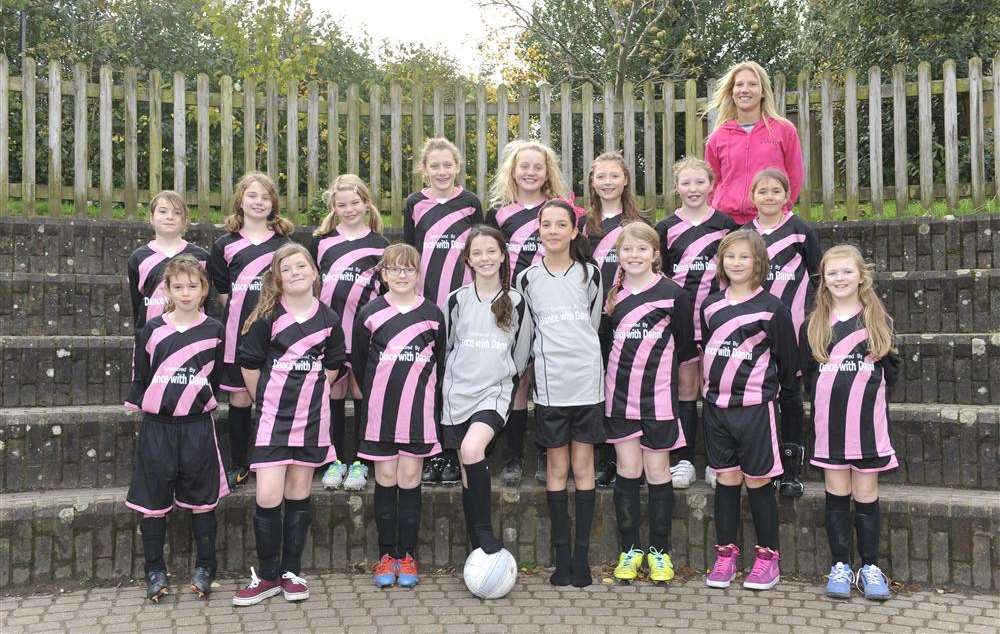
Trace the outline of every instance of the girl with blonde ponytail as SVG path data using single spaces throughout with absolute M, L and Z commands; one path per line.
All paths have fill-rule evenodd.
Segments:
M 685 374 L 697 373 L 698 350 L 694 343 L 693 310 L 689 296 L 678 284 L 663 276 L 660 267 L 659 237 L 655 229 L 641 221 L 624 224 L 615 246 L 620 265 L 615 284 L 608 294 L 603 327 L 611 344 L 605 379 L 605 428 L 608 441 L 615 449 L 617 457 L 617 476 L 614 483 L 614 500 L 619 532 L 620 556 L 613 576 L 622 583 L 634 580 L 645 557 L 652 582 L 666 582 L 674 577 L 673 565 L 669 554 L 674 495 L 669 468 L 670 451 L 683 447 L 687 442 L 678 416 L 678 387 Z M 648 485 L 649 531 L 650 539 L 645 553 L 640 540 L 640 483 L 644 473 Z M 645 377 L 655 377 L 651 384 Z
M 807 391 L 811 395 L 815 434 L 812 464 L 824 470 L 826 491 L 826 527 L 832 556 L 827 595 L 837 598 L 849 598 L 853 580 L 868 599 L 883 600 L 890 598 L 888 580 L 878 567 L 880 520 L 878 496 L 878 473 L 894 469 L 899 465 L 888 434 L 888 388 L 897 381 L 899 360 L 893 345 L 892 321 L 874 290 L 872 269 L 855 246 L 839 244 L 826 251 L 819 265 L 821 280 L 814 307 L 801 338 L 809 341 L 803 354 L 803 370 Z M 851 566 L 850 539 L 852 496 L 854 500 L 854 524 L 862 567 L 855 576 Z

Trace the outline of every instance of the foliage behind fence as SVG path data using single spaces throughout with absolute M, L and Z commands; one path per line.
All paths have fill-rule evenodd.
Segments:
M 211 207 L 230 207 L 234 180 L 245 170 L 262 169 L 278 179 L 285 209 L 300 221 L 314 220 L 322 211 L 319 193 L 340 172 L 356 172 L 370 182 L 383 210 L 399 225 L 404 195 L 419 186 L 414 154 L 428 135 L 452 137 L 466 157 L 461 182 L 484 198 L 504 144 L 511 138 L 537 138 L 559 150 L 565 175 L 583 195 L 586 167 L 597 152 L 621 148 L 633 172 L 635 189 L 645 209 L 674 207 L 671 169 L 681 154 L 702 156 L 705 136 L 714 123 L 714 113 L 700 117 L 714 82 L 700 87 L 694 80 L 625 86 L 624 98 L 616 98 L 613 85 L 495 86 L 460 84 L 436 87 L 431 94 L 393 83 L 386 95 L 381 87 L 310 82 L 304 85 L 223 77 L 214 88 L 204 73 L 191 80 L 180 72 L 164 78 L 158 70 L 101 68 L 95 84 L 81 64 L 66 78 L 55 60 L 42 79 L 33 58 L 22 59 L 20 76 L 12 75 L 8 58 L 0 56 L 0 214 L 10 213 L 10 199 L 21 199 L 26 214 L 36 214 L 36 199 L 47 200 L 50 211 L 71 200 L 78 216 L 86 213 L 89 201 L 98 201 L 101 214 L 108 217 L 117 203 L 129 218 L 144 214 L 140 206 L 162 187 L 185 192 L 198 218 L 206 218 Z M 906 67 L 812 77 L 804 73 L 790 81 L 780 74 L 773 78 L 778 107 L 797 125 L 808 170 L 800 201 L 802 209 L 821 201 L 826 218 L 842 202 L 849 218 L 857 217 L 860 202 L 870 202 L 874 215 L 881 215 L 885 200 L 895 200 L 897 210 L 918 199 L 925 211 L 940 197 L 954 210 L 960 197 L 970 197 L 976 209 L 999 190 L 1000 164 L 996 159 L 1000 127 L 1000 53 L 993 58 L 993 75 L 984 75 L 981 60 L 972 57 L 961 79 L 954 61 L 945 62 L 936 80 L 928 63 L 919 64 L 915 81 L 908 81 Z

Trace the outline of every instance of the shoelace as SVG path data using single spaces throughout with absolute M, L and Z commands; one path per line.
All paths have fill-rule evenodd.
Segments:
M 251 589 L 255 588 L 260 585 L 261 581 L 259 577 L 257 576 L 253 567 L 251 567 L 251 578 L 250 582 L 246 587 L 247 589 Z
M 854 573 L 846 566 L 842 565 L 838 565 L 831 569 L 829 576 L 830 581 L 837 582 L 845 582 L 850 584 L 854 582 Z
M 877 566 L 872 565 L 866 566 L 861 569 L 859 577 L 863 577 L 865 585 L 872 584 L 878 584 L 883 583 L 884 574 L 882 572 Z
M 654 559 L 654 560 L 659 567 L 665 565 L 664 558 L 664 553 L 658 549 L 654 547 L 649 547 L 649 553 Z
M 286 579 L 296 584 L 301 585 L 306 585 L 305 580 L 297 575 L 288 571 L 282 575 L 282 579 Z
M 753 567 L 750 575 L 763 575 L 767 569 L 770 564 L 770 559 L 766 559 L 758 555 L 755 559 Z
M 726 549 L 727 553 L 723 553 L 722 550 L 717 550 L 717 555 L 715 563 L 713 567 L 713 573 L 716 572 L 720 573 L 727 572 L 728 562 L 735 557 L 733 549 Z
M 631 548 L 627 553 L 624 561 L 624 565 L 635 565 L 635 560 L 638 559 L 641 563 L 641 559 L 644 553 L 641 549 Z
M 365 476 L 365 471 L 364 467 L 361 463 L 355 462 L 349 467 L 348 472 L 348 477 L 357 476 Z

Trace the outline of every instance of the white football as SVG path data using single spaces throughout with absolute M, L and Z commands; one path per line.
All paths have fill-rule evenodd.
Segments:
M 465 583 L 470 592 L 479 598 L 488 599 L 498 599 L 507 595 L 515 584 L 517 575 L 517 564 L 512 554 L 507 549 L 502 549 L 493 554 L 487 554 L 480 548 L 476 548 L 468 557 L 464 566 L 463 575 Z

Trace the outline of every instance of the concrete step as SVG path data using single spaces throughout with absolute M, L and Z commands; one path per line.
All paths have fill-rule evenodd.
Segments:
M 80 488 L 127 487 L 131 477 L 139 417 L 116 405 L 36 408 L 11 408 L 0 410 L 0 493 Z M 881 477 L 888 483 L 1000 490 L 1000 474 L 997 455 L 1000 442 L 1000 406 L 900 404 L 892 406 L 890 435 L 900 463 L 900 469 Z M 224 458 L 229 458 L 226 409 L 224 404 L 216 415 L 220 447 Z M 525 474 L 529 478 L 533 477 L 537 450 L 532 440 L 534 427 L 531 422 L 525 446 Z M 705 464 L 703 434 L 698 434 L 695 463 L 700 478 Z M 348 444 L 353 448 L 356 432 L 348 403 Z M 822 481 L 822 472 L 814 467 L 805 470 L 804 479 L 816 482 Z M 494 450 L 490 458 L 495 474 L 502 468 L 502 451 Z M 811 455 L 812 429 L 806 426 L 806 445 Z
M 907 218 L 892 220 L 817 223 L 816 228 L 824 248 L 843 242 L 855 243 L 880 271 L 946 270 L 1000 268 L 1000 242 L 995 237 L 1000 231 L 1000 214 L 977 214 L 942 218 Z M 27 218 L 19 216 L 0 218 L 0 272 L 79 273 L 119 275 L 125 271 L 125 261 L 133 250 L 151 238 L 152 232 L 147 222 L 52 218 Z M 222 233 L 217 226 L 206 224 L 194 224 L 189 229 L 185 238 L 206 248 Z M 309 234 L 309 227 L 296 232 L 296 240 L 304 240 Z M 397 240 L 401 236 L 399 229 L 389 229 L 386 236 Z
M 8 590 L 67 580 L 111 584 L 142 575 L 142 549 L 137 527 L 139 516 L 124 506 L 125 488 L 89 489 L 0 495 L 0 584 Z M 1000 585 L 1000 496 L 990 491 L 885 484 L 880 489 L 882 528 L 880 566 L 893 580 L 964 586 L 994 592 Z M 302 561 L 306 571 L 368 567 L 377 555 L 377 538 L 372 508 L 373 485 L 358 493 L 323 491 L 317 483 L 312 492 L 313 521 Z M 550 530 L 544 488 L 532 482 L 516 490 L 497 487 L 492 497 L 495 529 L 519 561 L 550 564 Z M 824 495 L 820 487 L 810 487 L 804 498 L 780 500 L 782 573 L 820 575 L 829 569 L 824 521 Z M 424 487 L 418 558 L 425 567 L 461 566 L 467 552 L 460 488 L 456 487 Z M 714 492 L 701 482 L 677 493 L 672 526 L 672 557 L 676 565 L 703 571 L 711 564 L 714 533 L 712 518 Z M 253 486 L 247 486 L 223 501 L 219 509 L 218 558 L 220 574 L 246 576 L 249 567 L 256 564 L 252 519 L 254 503 Z M 591 539 L 591 562 L 605 563 L 618 556 L 617 530 L 611 490 L 600 490 Z M 188 512 L 174 511 L 168 521 L 168 568 L 183 580 L 194 565 Z M 754 536 L 747 503 L 743 503 L 743 553 L 752 553 Z M 744 568 L 752 559 L 744 554 Z
M 29 407 L 120 403 L 126 394 L 131 375 L 133 339 L 129 336 L 0 336 L 0 361 L 4 379 L 0 385 L 0 407 Z M 895 402 L 986 405 L 1000 402 L 1000 333 L 945 333 L 941 334 L 904 334 L 896 337 L 903 362 L 902 377 L 889 396 Z
M 130 298 L 123 275 L 64 274 L 0 272 L 0 334 L 15 335 L 131 335 L 132 331 Z M 897 331 L 902 333 L 949 332 L 981 332 L 1000 331 L 1000 269 L 972 269 L 955 271 L 911 271 L 885 272 L 876 274 L 876 287 L 890 314 L 894 316 Z M 206 308 L 208 313 L 217 317 L 221 312 L 213 296 Z

